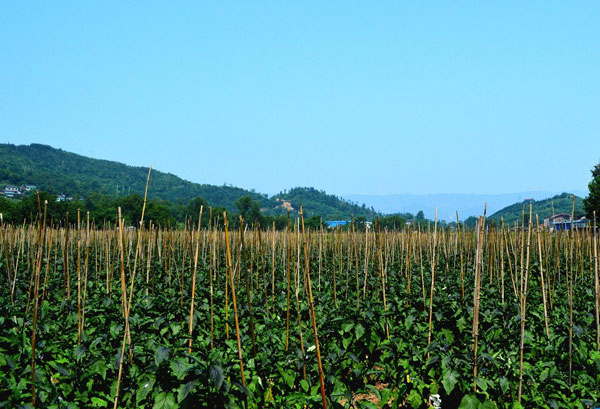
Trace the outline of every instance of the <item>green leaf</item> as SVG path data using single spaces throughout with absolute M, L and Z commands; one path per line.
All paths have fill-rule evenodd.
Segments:
M 422 405 L 423 401 L 422 397 L 416 389 L 412 389 L 407 399 L 413 409 L 417 409 L 418 408 Z
M 75 354 L 78 361 L 81 360 L 81 359 L 84 354 L 86 350 L 85 346 L 81 345 L 80 345 L 75 348 Z
M 476 385 L 484 392 L 486 392 L 488 387 L 487 383 L 484 378 L 477 377 L 475 381 Z
M 214 387 L 218 390 L 220 389 L 223 383 L 224 379 L 223 369 L 220 367 L 215 365 L 211 365 L 209 369 L 209 376 L 212 383 Z
M 541 372 L 540 377 L 540 382 L 544 382 L 548 377 L 549 373 L 549 368 L 546 368 Z
M 501 377 L 499 380 L 500 386 L 504 395 L 506 395 L 509 389 L 509 383 L 506 377 Z
M 351 338 L 349 337 L 347 338 L 343 338 L 342 342 L 344 349 L 348 349 L 348 347 L 351 342 Z
M 458 408 L 459 409 L 478 409 L 480 403 L 476 396 L 474 395 L 465 395 L 462 399 Z
M 447 394 L 449 395 L 453 390 L 455 386 L 458 381 L 458 378 L 459 374 L 455 371 L 450 369 L 443 372 L 442 383 Z
M 177 336 L 181 330 L 181 325 L 177 323 L 173 322 L 170 325 L 171 330 L 174 336 Z
M 183 379 L 192 367 L 192 365 L 187 362 L 184 358 L 176 358 L 170 362 L 170 367 L 172 371 L 174 376 L 179 380 L 183 380 Z
M 176 404 L 175 399 L 172 393 L 160 392 L 155 398 L 154 404 L 152 409 L 177 409 L 178 405 Z
M 342 327 L 343 332 L 349 332 L 352 328 L 355 325 L 351 323 L 345 323 L 347 324 L 343 324 Z
M 414 321 L 415 317 L 412 315 L 408 315 L 405 319 L 404 325 L 405 325 L 406 330 L 410 330 Z
M 478 407 L 481 409 L 497 409 L 497 405 L 496 403 L 491 401 L 488 399 L 487 399 Z
M 355 329 L 355 333 L 356 337 L 357 340 L 361 338 L 364 334 L 365 333 L 365 329 L 361 324 L 357 324 L 354 329 Z
M 99 360 L 90 365 L 89 368 L 89 373 L 98 374 L 105 380 L 106 378 L 106 373 L 108 368 L 103 360 Z
M 294 375 L 290 372 L 287 371 L 280 367 L 278 369 L 282 377 L 289 388 L 292 388 L 294 383 Z
M 138 384 L 138 387 L 136 393 L 136 406 L 140 407 L 140 404 L 147 396 L 152 389 L 155 383 L 155 379 L 143 379 L 145 380 L 141 380 Z
M 108 402 L 102 399 L 96 397 L 92 397 L 91 399 L 92 405 L 93 407 L 97 407 L 104 408 L 108 406 Z
M 155 361 L 157 366 L 159 365 L 168 358 L 169 354 L 169 348 L 164 347 L 160 347 L 156 349 L 155 354 Z
M 309 390 L 309 386 L 308 382 L 304 379 L 303 378 L 300 382 L 300 385 L 305 392 L 308 392 Z
M 182 385 L 181 385 L 178 391 L 178 403 L 181 403 L 189 394 L 190 393 L 194 391 L 196 387 L 198 380 L 194 380 Z

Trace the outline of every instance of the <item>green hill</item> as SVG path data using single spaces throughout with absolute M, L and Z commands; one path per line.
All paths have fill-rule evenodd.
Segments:
M 554 214 L 565 213 L 570 215 L 572 211 L 573 199 L 573 195 L 568 193 L 563 193 L 550 198 L 539 201 L 532 201 L 533 205 L 532 207 L 534 218 L 536 213 L 539 217 L 540 224 L 543 223 L 543 219 Z M 521 223 L 523 206 L 525 205 L 525 211 L 527 215 L 529 211 L 529 201 L 524 201 L 505 207 L 488 218 L 499 223 L 503 217 L 505 224 L 514 224 L 515 220 Z M 583 199 L 575 195 L 575 216 L 580 217 L 585 215 L 583 204 Z
M 281 204 L 282 207 L 290 206 L 297 211 L 301 202 L 306 217 L 320 215 L 329 220 L 341 220 L 348 219 L 351 214 L 357 217 L 363 216 L 367 218 L 372 218 L 376 213 L 374 209 L 358 205 L 345 200 L 310 187 L 297 187 L 285 192 L 280 193 L 272 197 Z
M 92 193 L 98 193 L 118 197 L 134 194 L 143 195 L 148 168 L 130 166 L 117 162 L 90 158 L 41 144 L 22 145 L 0 144 L 0 186 L 7 184 L 19 185 L 26 184 L 34 184 L 40 190 L 52 193 L 84 197 Z M 351 213 L 371 218 L 377 216 L 375 211 L 348 202 L 312 188 L 294 188 L 288 193 L 272 197 L 237 187 L 193 183 L 182 179 L 175 175 L 152 169 L 149 188 L 148 198 L 165 200 L 175 203 L 186 203 L 193 198 L 202 196 L 210 205 L 224 207 L 232 212 L 237 210 L 234 203 L 238 198 L 247 195 L 258 201 L 264 214 L 269 215 L 287 214 L 287 207 L 282 200 L 291 200 L 293 214 L 297 213 L 299 203 L 297 197 L 303 197 L 303 206 L 307 216 L 319 215 L 327 219 L 332 217 L 349 218 Z

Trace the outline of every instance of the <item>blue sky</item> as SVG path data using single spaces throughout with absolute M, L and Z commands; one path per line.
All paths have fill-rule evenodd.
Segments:
M 591 169 L 600 159 L 600 2 L 487 2 L 368 2 L 360 1 L 326 2 L 144 2 L 15 2 L 2 4 L 0 31 L 0 142 L 17 144 L 42 143 L 84 155 L 159 169 L 198 183 L 229 184 L 272 194 L 294 186 L 312 186 L 335 194 L 446 193 L 503 193 L 536 190 L 587 190 Z

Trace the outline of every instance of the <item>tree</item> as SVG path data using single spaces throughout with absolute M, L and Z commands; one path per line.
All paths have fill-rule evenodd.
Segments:
M 147 204 L 145 219 L 145 225 L 148 226 L 150 219 L 155 225 L 163 226 L 175 223 L 175 219 L 171 213 L 171 209 L 168 204 L 170 202 L 164 202 L 157 200 L 150 200 Z M 196 216 L 196 220 L 199 218 Z
M 121 208 L 121 212 L 122 216 L 125 220 L 125 223 L 132 226 L 138 227 L 140 222 L 141 218 L 142 209 L 144 200 L 139 194 L 133 194 L 119 199 L 118 204 Z
M 591 172 L 592 174 L 592 179 L 588 185 L 589 191 L 589 195 L 584 200 L 584 207 L 588 218 L 591 219 L 595 210 L 597 217 L 600 217 L 600 163 L 597 163 Z
M 201 197 L 196 197 L 189 202 L 185 210 L 185 216 L 191 219 L 194 224 L 198 224 L 198 219 L 201 206 L 203 207 L 203 226 L 206 226 L 208 223 L 209 206 L 205 199 Z
M 236 200 L 234 203 L 243 219 L 245 224 L 251 225 L 254 223 L 261 223 L 262 219 L 262 215 L 260 209 L 260 205 L 258 201 L 252 199 L 249 195 L 245 195 Z
M 391 215 L 385 216 L 380 219 L 381 227 L 388 230 L 394 230 L 398 231 L 403 229 L 406 224 L 406 219 L 405 219 L 399 215 L 395 214 L 396 215 Z
M 14 222 L 14 215 L 16 211 L 16 208 L 12 202 L 4 198 L 0 198 L 0 212 L 2 216 L 4 222 Z

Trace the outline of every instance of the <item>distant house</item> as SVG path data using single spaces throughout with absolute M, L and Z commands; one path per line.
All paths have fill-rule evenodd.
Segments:
M 589 227 L 589 221 L 586 217 L 582 217 L 578 219 L 571 219 L 571 215 L 565 213 L 561 213 L 553 216 L 548 217 L 544 219 L 544 226 L 551 231 L 568 231 L 572 229 L 583 229 Z
M 21 185 L 20 187 L 20 191 L 22 192 L 26 192 L 33 191 L 37 190 L 37 187 L 34 185 Z
M 21 192 L 18 186 L 10 185 L 6 185 L 4 188 L 4 196 L 8 198 L 12 198 L 13 197 L 18 196 L 22 193 Z
M 57 196 L 56 200 L 57 202 L 72 201 L 73 199 L 73 197 L 71 196 L 67 196 L 63 194 L 61 194 Z
M 348 221 L 342 220 L 338 220 L 336 221 L 325 221 L 325 224 L 326 222 L 328 228 L 336 228 L 342 226 L 344 226 L 348 224 Z
M 570 221 L 572 215 L 564 213 L 560 213 L 552 216 L 546 217 L 544 220 L 544 226 L 547 228 L 552 228 L 556 223 L 560 224 L 565 222 Z

